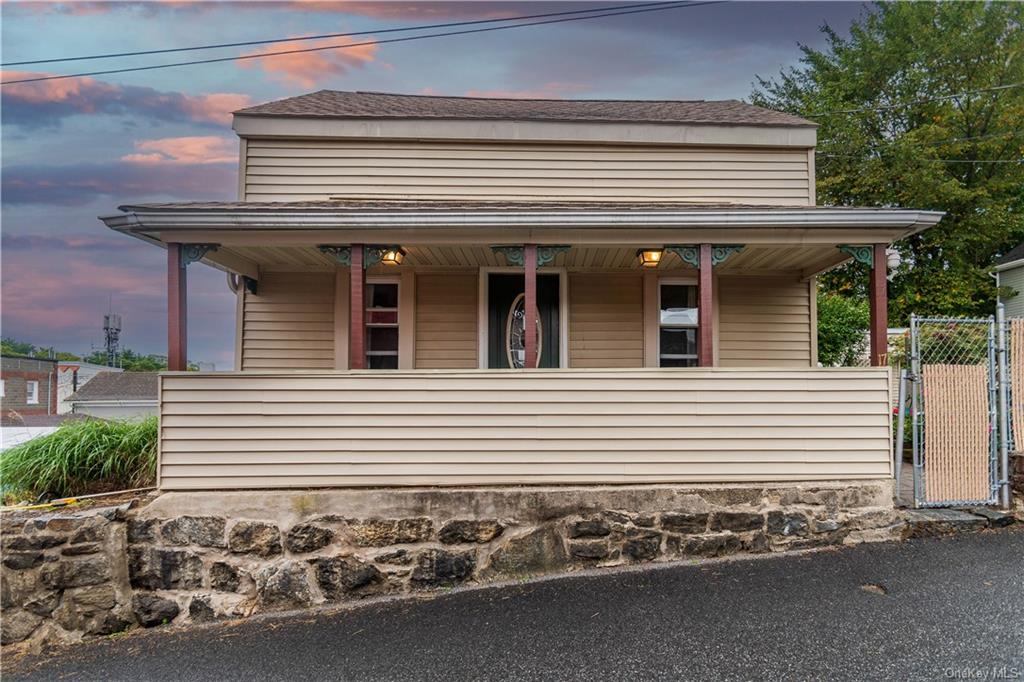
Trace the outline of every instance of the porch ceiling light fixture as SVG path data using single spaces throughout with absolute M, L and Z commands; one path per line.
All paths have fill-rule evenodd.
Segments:
M 662 259 L 664 252 L 663 248 L 650 248 L 646 249 L 641 249 L 637 251 L 637 256 L 642 267 L 655 268 L 659 265 Z
M 389 246 L 381 250 L 381 263 L 386 266 L 391 265 L 401 265 L 407 252 L 402 247 L 398 246 Z

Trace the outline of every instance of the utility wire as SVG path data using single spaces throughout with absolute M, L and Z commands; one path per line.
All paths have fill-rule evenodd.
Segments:
M 1024 163 L 1024 158 L 1018 159 L 990 160 L 950 159 L 917 158 L 916 161 L 931 162 L 954 163 L 1000 164 L 1020 164 Z M 817 152 L 815 153 L 825 158 L 838 158 L 868 160 L 872 158 L 868 156 L 846 155 Z
M 343 37 L 349 37 L 446 28 L 474 25 L 506 22 L 608 11 L 679 4 L 679 0 L 664 1 L 605 7 L 595 7 L 587 9 L 489 19 L 463 21 L 376 30 L 269 39 L 174 48 L 114 53 L 8 62 L 0 63 L 0 67 L 20 66 L 64 62 L 127 57 L 238 47 L 305 41 Z
M 1004 138 L 1008 140 L 1024 136 L 1024 130 L 1019 131 L 1009 131 L 980 135 L 951 138 L 929 141 L 915 141 L 911 143 L 917 146 L 939 146 L 949 144 L 955 144 L 960 142 L 982 140 L 998 138 Z M 889 143 L 895 143 L 902 141 L 902 137 L 888 140 Z M 823 141 L 819 144 L 825 145 L 832 144 L 834 141 Z M 816 153 L 824 154 L 825 150 L 821 150 Z M 836 144 L 845 144 L 841 141 Z
M 144 71 L 176 67 L 266 58 L 277 56 L 341 49 L 347 49 L 363 46 L 397 43 L 433 38 L 472 34 L 542 25 L 554 24 L 598 18 L 686 8 L 707 5 L 719 4 L 727 0 L 714 0 L 705 2 L 693 2 L 645 8 L 544 20 L 517 24 L 451 31 L 413 36 L 309 48 L 196 60 L 164 64 L 95 71 L 72 74 L 35 77 L 0 82 L 0 86 L 21 83 L 25 83 Z
M 960 98 L 966 95 L 982 94 L 988 92 L 1002 91 L 1020 87 L 1024 87 L 1024 82 L 1017 82 L 970 91 L 966 91 L 954 94 L 948 95 L 924 98 L 903 103 L 874 107 L 867 107 L 803 114 L 808 117 L 817 117 L 868 112 L 878 112 L 894 110 L 919 104 Z

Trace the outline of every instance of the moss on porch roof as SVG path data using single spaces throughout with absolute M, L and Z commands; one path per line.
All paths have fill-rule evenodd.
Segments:
M 515 99 L 414 95 L 374 92 L 321 90 L 316 92 L 266 103 L 233 112 L 238 115 L 332 118 L 358 118 L 553 121 L 584 122 L 734 125 L 813 128 L 818 125 L 804 118 L 752 105 L 736 100 L 707 101 L 544 99 Z

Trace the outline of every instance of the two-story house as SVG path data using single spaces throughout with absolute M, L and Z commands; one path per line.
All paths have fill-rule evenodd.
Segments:
M 169 368 L 186 369 L 186 267 L 197 260 L 224 270 L 236 295 L 235 373 L 171 372 L 162 376 L 159 482 L 163 490 L 351 486 L 794 481 L 888 481 L 893 475 L 886 342 L 886 246 L 937 223 L 941 213 L 904 209 L 815 205 L 815 123 L 735 101 L 597 101 L 513 100 L 323 91 L 240 110 L 233 119 L 240 143 L 238 201 L 124 206 L 104 223 L 168 250 Z M 871 266 L 871 369 L 820 369 L 816 356 L 816 276 L 853 258 Z

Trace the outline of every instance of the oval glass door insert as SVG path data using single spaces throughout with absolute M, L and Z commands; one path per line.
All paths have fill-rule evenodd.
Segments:
M 506 323 L 506 350 L 509 367 L 514 368 L 523 368 L 525 364 L 525 293 L 520 293 L 511 304 Z M 536 339 L 537 357 L 535 367 L 539 366 L 542 353 L 542 325 L 539 312 L 535 309 L 536 327 Z

